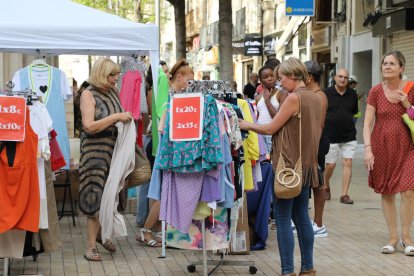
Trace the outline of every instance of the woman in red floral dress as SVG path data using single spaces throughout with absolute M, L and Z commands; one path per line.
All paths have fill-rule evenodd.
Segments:
M 414 256 L 414 243 L 410 236 L 410 229 L 414 214 L 414 145 L 409 130 L 403 121 L 401 116 L 412 106 L 414 99 L 414 86 L 409 87 L 410 82 L 402 80 L 405 62 L 404 56 L 396 49 L 384 55 L 381 67 L 384 80 L 383 82 L 371 88 L 368 95 L 363 134 L 366 166 L 369 171 L 369 186 L 382 195 L 382 208 L 389 232 L 388 243 L 382 249 L 382 253 L 388 254 L 396 252 L 399 238 L 397 221 L 396 194 L 401 193 L 400 219 L 401 223 L 401 243 L 404 247 L 405 256 Z

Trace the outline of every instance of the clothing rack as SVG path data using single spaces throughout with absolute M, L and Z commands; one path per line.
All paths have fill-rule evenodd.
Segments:
M 254 261 L 229 261 L 225 260 L 225 254 L 223 253 L 220 254 L 221 256 L 220 260 L 207 260 L 207 251 L 205 221 L 205 219 L 202 220 L 203 259 L 198 261 L 191 261 L 187 268 L 187 272 L 194 273 L 196 270 L 196 265 L 203 265 L 203 275 L 205 276 L 212 275 L 213 272 L 221 266 L 227 265 L 236 266 L 249 266 L 249 270 L 250 274 L 256 274 L 257 270 Z M 213 96 L 218 95 L 231 94 L 233 98 L 237 98 L 237 92 L 232 89 L 230 82 L 221 80 L 190 80 L 186 89 L 183 93 L 201 93 L 205 95 L 211 95 Z M 165 249 L 166 245 L 165 232 L 165 221 L 162 221 L 162 252 L 160 258 L 165 258 Z M 209 273 L 208 271 L 208 265 L 216 265 Z M 177 93 L 171 90 L 170 94 L 172 97 Z
M 6 84 L 7 89 L 3 90 L 0 90 L 0 95 L 11 96 L 22 96 L 27 99 L 27 105 L 32 105 L 32 101 L 40 100 L 35 92 L 29 88 L 27 88 L 23 90 L 17 91 L 13 91 L 14 86 L 15 86 L 13 82 L 12 81 L 8 81 Z
M 22 96 L 27 99 L 27 105 L 31 105 L 32 101 L 39 100 L 35 92 L 28 88 L 24 90 L 18 91 L 13 91 L 14 85 L 13 81 L 8 81 L 6 84 L 7 89 L 3 90 L 0 90 L 0 95 L 11 96 Z M 9 263 L 10 259 L 8 258 L 4 258 L 3 261 L 3 276 L 7 276 L 9 272 Z M 35 256 L 33 256 L 33 257 L 35 261 Z

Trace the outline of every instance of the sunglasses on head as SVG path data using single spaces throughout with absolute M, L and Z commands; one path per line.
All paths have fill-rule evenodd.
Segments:
M 170 70 L 170 75 L 172 79 L 174 76 L 180 68 L 185 66 L 189 66 L 189 63 L 184 60 L 181 61 L 173 67 L 171 71 Z

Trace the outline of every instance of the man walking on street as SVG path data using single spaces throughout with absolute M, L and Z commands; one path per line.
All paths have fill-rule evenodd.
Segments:
M 326 199 L 330 200 L 330 184 L 329 182 L 335 168 L 338 155 L 342 154 L 342 190 L 340 202 L 346 204 L 353 204 L 353 200 L 349 197 L 348 192 L 352 174 L 352 160 L 357 147 L 356 134 L 356 129 L 353 120 L 354 115 L 358 113 L 358 100 L 356 92 L 348 87 L 349 75 L 347 69 L 339 69 L 334 78 L 336 84 L 324 90 L 328 99 L 328 108 L 325 125 L 330 142 L 330 149 L 326 157 L 325 181 Z

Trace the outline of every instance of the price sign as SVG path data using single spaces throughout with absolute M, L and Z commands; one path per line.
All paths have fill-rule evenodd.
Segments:
M 169 133 L 171 141 L 193 141 L 200 140 L 202 136 L 204 103 L 204 96 L 200 93 L 192 93 L 190 94 L 177 94 L 171 99 L 170 108 L 170 133 Z
M 0 141 L 24 141 L 25 133 L 26 109 L 26 102 L 25 98 L 21 97 L 0 96 Z

